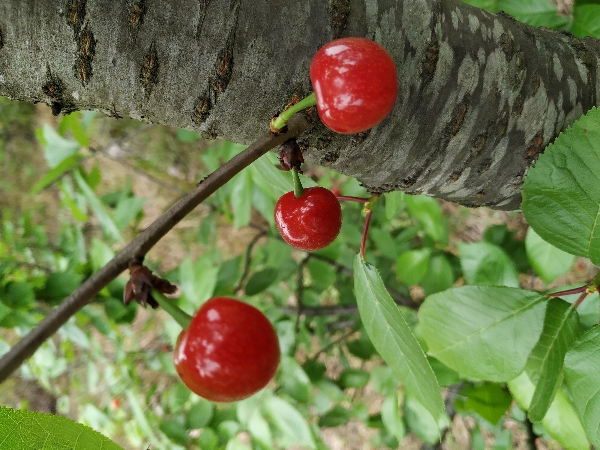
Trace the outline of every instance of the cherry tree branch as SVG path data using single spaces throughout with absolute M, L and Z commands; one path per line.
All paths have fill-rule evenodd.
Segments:
M 96 294 L 126 269 L 130 260 L 143 258 L 148 251 L 181 220 L 207 198 L 239 172 L 268 151 L 276 147 L 288 139 L 300 135 L 309 125 L 309 120 L 303 113 L 295 115 L 288 123 L 288 131 L 278 135 L 268 133 L 200 182 L 195 189 L 184 197 L 132 241 L 101 269 L 89 278 L 74 292 L 49 314 L 6 354 L 0 358 L 0 384 L 28 358 L 71 317 L 94 298 Z

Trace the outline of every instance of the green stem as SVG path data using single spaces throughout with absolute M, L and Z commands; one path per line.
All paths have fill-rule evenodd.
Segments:
M 304 190 L 300 180 L 299 175 L 297 170 L 294 166 L 291 170 L 293 179 L 294 189 L 294 197 L 297 198 L 304 194 Z
M 193 318 L 182 310 L 170 300 L 161 293 L 155 289 L 152 289 L 152 296 L 159 304 L 184 330 L 188 329 L 192 319 Z
M 286 110 L 281 113 L 278 117 L 274 118 L 271 122 L 271 127 L 272 131 L 276 131 L 280 130 L 285 127 L 288 121 L 295 113 L 312 106 L 316 105 L 316 98 L 314 92 Z

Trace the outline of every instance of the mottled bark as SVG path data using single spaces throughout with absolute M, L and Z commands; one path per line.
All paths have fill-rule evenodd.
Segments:
M 532 28 L 504 15 L 489 14 L 453 0 L 308 0 L 297 2 L 222 0 L 65 0 L 3 0 L 0 4 L 0 94 L 16 99 L 48 103 L 56 114 L 81 109 L 97 109 L 117 117 L 129 117 L 201 131 L 204 136 L 249 143 L 263 134 L 271 117 L 295 95 L 304 96 L 311 91 L 308 69 L 312 55 L 326 42 L 338 36 L 364 36 L 382 43 L 392 54 L 397 63 L 401 90 L 393 113 L 380 125 L 368 132 L 352 136 L 336 135 L 318 124 L 302 137 L 306 159 L 358 178 L 372 191 L 400 190 L 431 195 L 471 206 L 484 205 L 505 209 L 518 209 L 523 175 L 547 145 L 563 129 L 597 103 L 600 44 L 591 38 L 579 39 L 565 33 Z

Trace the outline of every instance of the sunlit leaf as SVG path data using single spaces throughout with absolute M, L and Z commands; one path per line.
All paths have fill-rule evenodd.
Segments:
M 61 416 L 27 411 L 17 411 L 0 405 L 0 447 L 4 449 L 75 450 L 123 450 L 119 446 L 101 434 L 86 426 Z
M 395 375 L 405 386 L 408 392 L 416 398 L 432 416 L 436 420 L 445 412 L 437 381 L 424 353 L 397 306 L 388 293 L 376 269 L 371 265 L 363 261 L 361 257 L 357 255 L 354 262 L 354 287 L 361 319 L 371 341 L 379 353 L 390 367 Z
M 575 260 L 574 256 L 561 250 L 546 242 L 537 234 L 533 228 L 528 228 L 527 235 L 525 241 L 527 256 L 534 270 L 547 285 L 561 275 L 565 274 L 570 268 Z
M 579 119 L 546 148 L 533 167 L 528 172 L 523 187 L 523 201 L 521 207 L 527 221 L 545 241 L 570 254 L 588 257 L 596 264 L 600 264 L 600 229 L 597 225 L 600 219 L 600 110 L 593 108 Z
M 566 352 L 571 347 L 579 332 L 579 320 L 576 312 L 569 303 L 557 298 L 553 298 L 548 303 L 544 323 L 544 327 L 539 340 L 529 356 L 526 368 L 529 377 L 536 385 L 536 389 L 530 405 L 529 416 L 532 421 L 540 421 L 545 415 L 562 381 L 562 374 L 563 364 Z
M 508 287 L 476 286 L 462 286 L 429 296 L 425 301 L 419 311 L 419 323 L 430 354 L 463 376 L 492 381 L 507 381 L 518 375 L 524 368 L 529 354 L 539 338 L 542 328 L 547 298 L 539 293 Z

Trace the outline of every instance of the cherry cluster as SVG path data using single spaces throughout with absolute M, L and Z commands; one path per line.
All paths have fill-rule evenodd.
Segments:
M 275 374 L 280 360 L 280 351 L 276 331 L 264 314 L 249 304 L 232 298 L 216 297 L 205 302 L 194 316 L 179 320 L 185 330 L 180 334 L 174 353 L 175 367 L 184 384 L 197 394 L 211 401 L 226 402 L 247 398 L 266 386 Z M 380 123 L 391 111 L 396 101 L 398 86 L 395 64 L 391 56 L 381 45 L 363 38 L 350 37 L 332 41 L 321 48 L 311 61 L 310 76 L 314 93 L 283 112 L 271 122 L 271 130 L 275 132 L 284 128 L 287 121 L 295 112 L 316 105 L 319 116 L 325 126 L 338 133 L 353 134 L 365 131 Z M 341 231 L 342 213 L 338 197 L 327 189 L 320 187 L 302 188 L 298 175 L 302 156 L 298 149 L 293 149 L 280 156 L 283 169 L 291 170 L 294 178 L 294 190 L 282 195 L 275 207 L 275 223 L 283 239 L 293 247 L 307 252 L 321 249 L 332 243 Z M 158 302 L 167 309 L 161 302 L 161 295 L 156 295 Z M 135 288 L 141 292 L 143 284 Z

